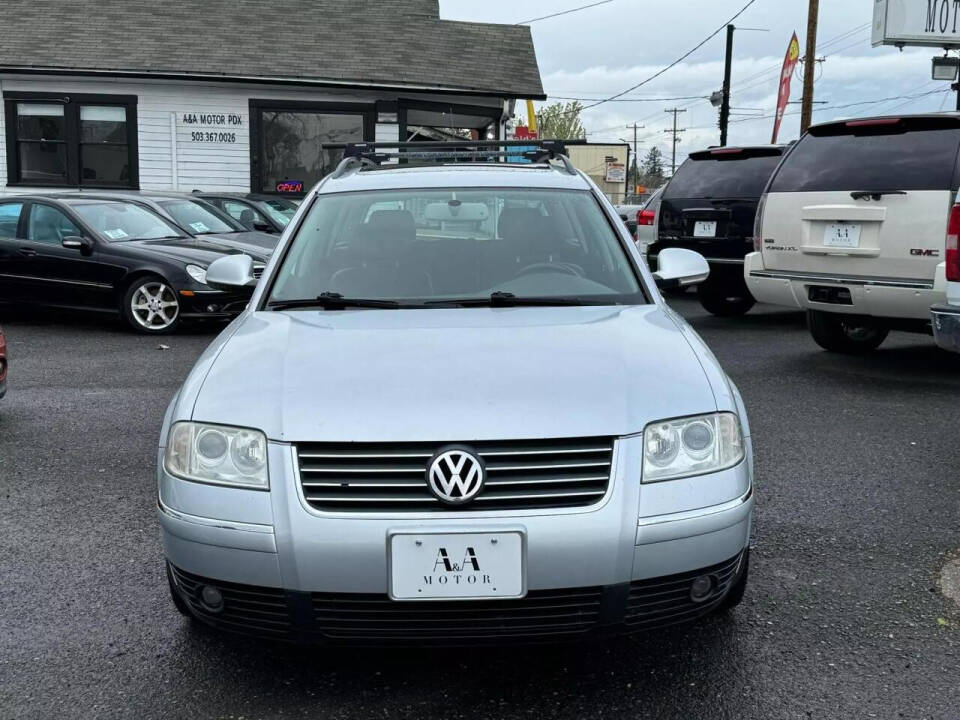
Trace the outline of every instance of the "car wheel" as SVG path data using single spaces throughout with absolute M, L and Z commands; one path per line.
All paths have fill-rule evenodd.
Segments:
M 169 565 L 166 565 L 166 572 L 170 594 L 176 609 L 183 615 L 187 617 L 194 618 L 186 602 L 176 588 Z
M 739 576 L 735 583 L 730 589 L 718 608 L 719 612 L 729 611 L 739 605 L 743 600 L 748 580 L 750 551 L 748 547 L 744 552 L 743 560 Z
M 834 313 L 810 310 L 807 315 L 810 332 L 816 343 L 828 351 L 847 354 L 862 354 L 873 351 L 881 345 L 889 333 L 888 329 L 865 324 L 856 318 Z
M 756 301 L 745 287 L 741 288 L 733 287 L 723 284 L 715 284 L 708 281 L 699 285 L 697 289 L 698 299 L 704 309 L 717 317 L 734 317 L 744 315 L 753 307 Z
M 177 293 L 166 280 L 158 276 L 145 276 L 135 280 L 125 292 L 120 310 L 125 321 L 135 331 L 147 334 L 160 334 L 172 332 L 180 323 L 180 305 Z

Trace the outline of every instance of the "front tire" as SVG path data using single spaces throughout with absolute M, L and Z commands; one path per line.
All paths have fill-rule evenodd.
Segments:
M 136 332 L 153 335 L 173 332 L 180 324 L 180 308 L 179 297 L 169 282 L 160 276 L 150 275 L 138 278 L 128 287 L 121 302 L 120 312 L 127 325 Z
M 697 291 L 699 300 L 703 308 L 712 314 L 719 317 L 735 317 L 744 315 L 753 307 L 756 302 L 744 284 L 742 288 L 722 283 L 712 283 L 708 280 L 698 286 Z
M 887 337 L 889 330 L 885 328 L 872 326 L 856 318 L 840 314 L 809 310 L 807 315 L 809 328 L 814 341 L 823 348 L 829 351 L 846 354 L 863 354 L 871 352 L 879 347 Z

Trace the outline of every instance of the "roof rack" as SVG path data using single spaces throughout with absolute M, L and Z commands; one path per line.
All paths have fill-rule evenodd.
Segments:
M 555 159 L 561 160 L 566 172 L 576 175 L 576 171 L 566 154 L 566 147 L 561 140 L 486 140 L 482 141 L 465 139 L 461 141 L 381 142 L 347 143 L 344 150 L 344 158 L 332 175 L 335 179 L 354 167 L 375 167 L 389 160 L 396 159 L 443 162 L 453 162 L 471 160 L 492 160 L 496 158 L 523 158 L 533 163 L 545 162 Z M 509 148 L 521 148 L 512 152 Z

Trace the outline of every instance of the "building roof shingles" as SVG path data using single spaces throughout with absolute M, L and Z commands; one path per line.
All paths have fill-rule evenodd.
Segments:
M 308 0 L 287 6 L 271 0 L 104 0 L 93 3 L 58 0 L 4 0 L 0 5 L 0 23 L 4 38 L 0 46 L 0 70 L 20 68 L 172 74 L 193 74 L 391 85 L 399 84 L 542 99 L 543 89 L 529 27 L 440 20 L 437 0 Z

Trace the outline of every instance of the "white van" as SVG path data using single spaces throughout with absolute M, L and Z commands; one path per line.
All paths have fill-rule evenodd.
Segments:
M 948 221 L 959 181 L 957 157 L 960 146 L 960 114 L 868 118 L 815 125 L 790 150 L 771 179 L 757 214 L 753 252 L 746 257 L 745 278 L 752 295 L 759 301 L 805 309 L 813 339 L 827 350 L 850 353 L 866 352 L 879 347 L 891 329 L 930 332 L 931 306 L 945 301 L 947 283 L 944 264 Z

